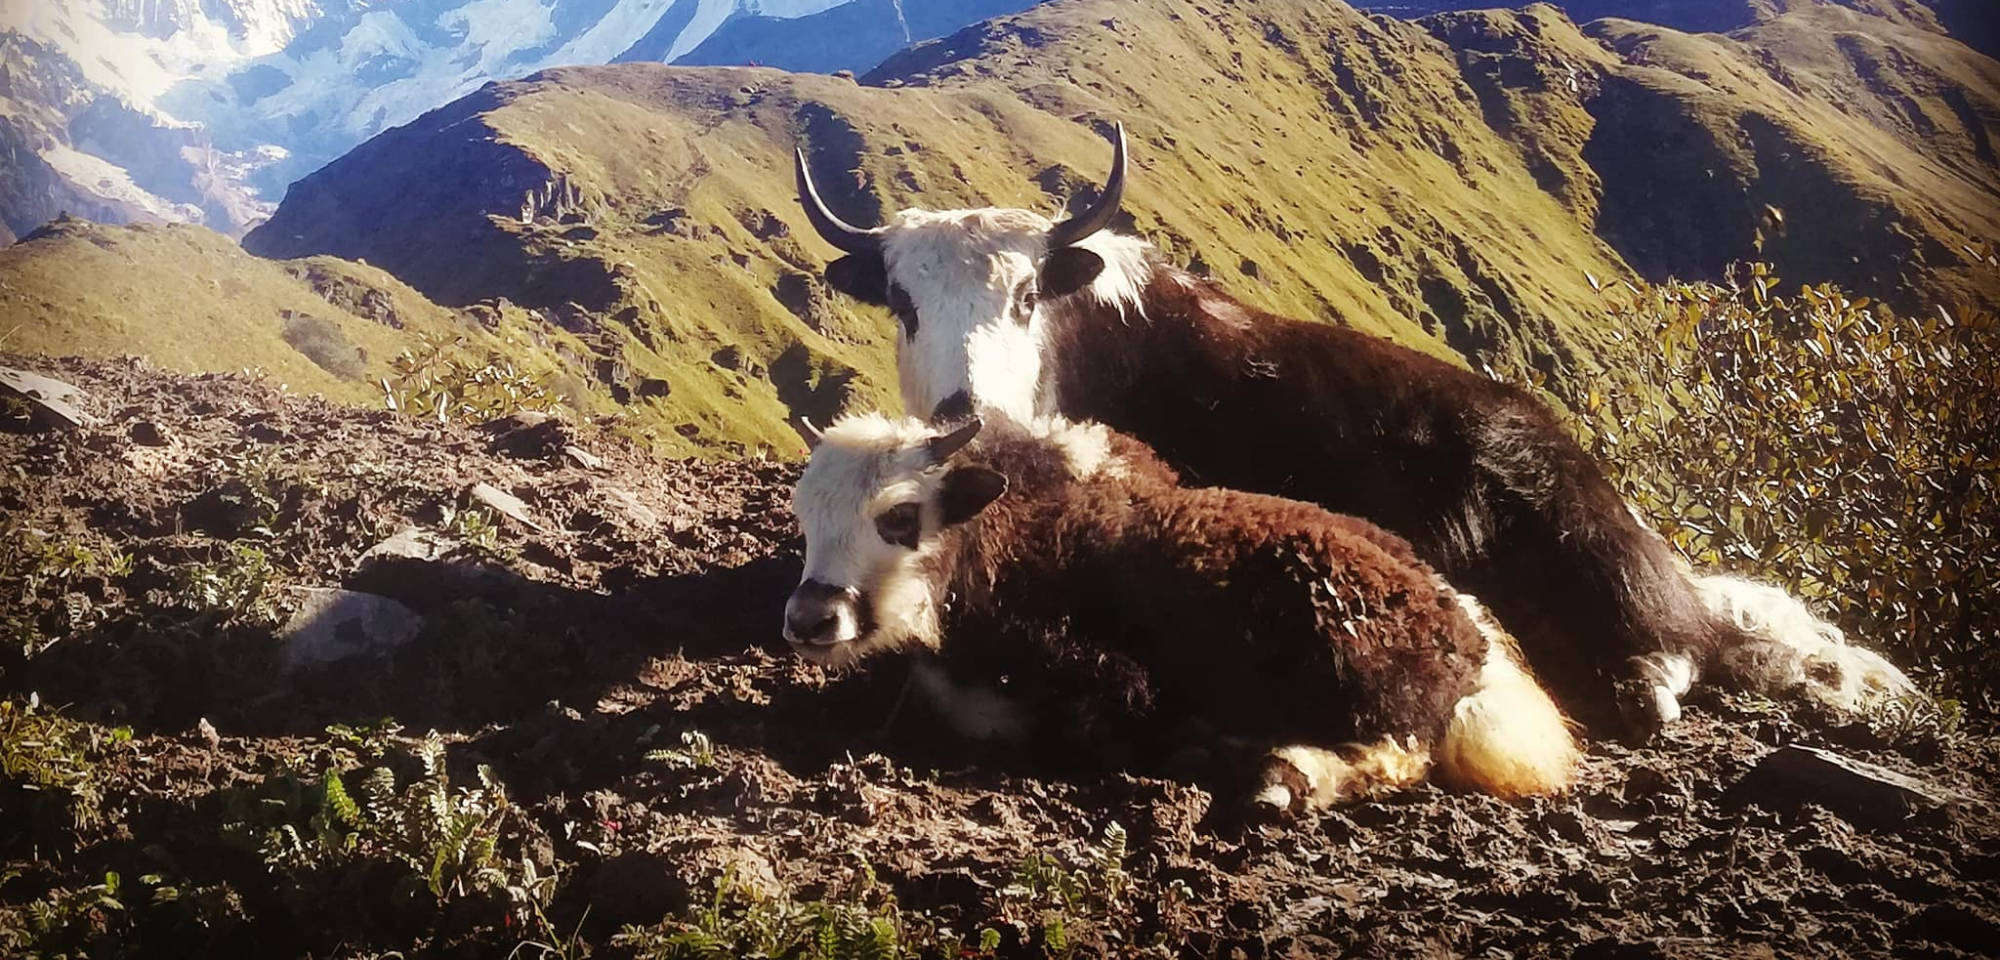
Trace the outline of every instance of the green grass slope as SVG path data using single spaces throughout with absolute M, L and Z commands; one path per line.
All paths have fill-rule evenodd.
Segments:
M 19 353 L 100 357 L 135 354 L 172 371 L 201 372 L 257 369 L 292 390 L 363 405 L 381 405 L 392 358 L 426 338 L 466 338 L 469 348 L 504 353 L 526 371 L 551 375 L 551 385 L 583 411 L 612 412 L 609 401 L 559 378 L 564 337 L 516 307 L 474 316 L 440 306 L 379 268 L 323 256 L 280 262 L 254 257 L 219 232 L 188 225 L 108 226 L 71 218 L 53 222 L 0 252 L 0 347 Z
M 2000 132 L 2000 65 L 1933 30 L 1830 6 L 1803 6 L 1728 34 L 1687 34 L 1626 20 L 1600 20 L 1577 29 L 1551 7 L 1438 15 L 1424 22 L 1457 52 L 1464 74 L 1485 105 L 1488 122 L 1515 140 L 1536 176 L 1647 277 L 1717 278 L 1729 262 L 1763 256 L 1789 278 L 1881 291 L 1905 306 L 1958 300 L 1995 301 L 1989 278 L 1968 263 L 1965 246 L 2000 234 L 2000 174 L 1991 145 Z

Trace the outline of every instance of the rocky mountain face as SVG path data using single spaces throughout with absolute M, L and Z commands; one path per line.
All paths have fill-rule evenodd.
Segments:
M 865 71 L 908 44 L 944 36 L 977 20 L 1025 9 L 1030 0 L 424 0 L 386 4 L 349 0 L 3 0 L 0 30 L 25 40 L 0 47 L 8 74 L 65 71 L 81 75 L 88 130 L 71 132 L 76 113 L 57 101 L 20 99 L 8 112 L 15 128 L 25 113 L 57 118 L 0 134 L 13 148 L 8 177 L 39 186 L 2 196 L 8 232 L 19 233 L 65 209 L 107 219 L 199 222 L 234 236 L 263 218 L 291 183 L 372 136 L 490 83 L 557 66 L 650 61 L 705 65 L 765 65 L 800 71 Z M 1948 30 L 1992 54 L 1996 49 L 1989 2 L 1976 0 L 1568 0 L 1561 5 L 1574 22 L 1618 16 L 1694 32 L 1730 31 L 1815 5 L 1837 4 L 1925 29 Z M 1359 3 L 1360 7 L 1405 17 L 1491 5 L 1484 0 Z
M 8 119 L 39 114 L 30 132 L 7 130 L 16 180 L 54 185 L 6 197 L 5 220 L 17 234 L 65 209 L 120 223 L 135 220 L 196 222 L 236 235 L 266 215 L 289 183 L 372 136 L 492 82 L 557 65 L 682 59 L 722 30 L 698 62 L 767 62 L 818 69 L 864 69 L 907 42 L 941 35 L 984 16 L 1021 9 L 1027 0 L 965 0 L 916 6 L 905 16 L 899 4 L 866 0 L 659 0 L 423 0 L 391 4 L 336 0 L 5 0 L 0 66 L 8 76 L 47 75 L 36 87 L 70 77 L 76 95 L 38 100 L 17 89 Z M 805 33 L 770 27 L 840 7 L 836 16 L 815 19 Z

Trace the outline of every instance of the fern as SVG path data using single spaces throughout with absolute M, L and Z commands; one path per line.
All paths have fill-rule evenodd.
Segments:
M 346 791 L 338 771 L 330 769 L 324 773 L 322 779 L 325 807 L 333 822 L 343 827 L 351 829 L 357 828 L 361 823 L 361 809 Z

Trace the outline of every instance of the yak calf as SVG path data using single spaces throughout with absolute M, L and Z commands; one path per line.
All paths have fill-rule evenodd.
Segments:
M 1112 658 L 1136 665 L 1126 677 L 1234 739 L 1268 750 L 1260 762 L 1255 802 L 1268 811 L 1291 813 L 1405 788 L 1434 772 L 1443 783 L 1506 797 L 1562 791 L 1569 782 L 1579 752 L 1568 723 L 1525 667 L 1514 643 L 1469 596 L 1457 594 L 1390 533 L 1306 503 L 1226 490 L 1188 488 L 1144 446 L 1100 425 L 1042 419 L 1024 425 L 1003 419 L 984 429 L 977 418 L 954 428 L 864 414 L 839 420 L 821 437 L 795 492 L 794 505 L 807 539 L 805 574 L 786 606 L 784 635 L 800 656 L 840 666 L 889 650 L 917 652 L 916 684 L 962 734 L 1018 738 L 1036 711 L 951 684 L 945 665 L 998 644 L 1048 658 Z

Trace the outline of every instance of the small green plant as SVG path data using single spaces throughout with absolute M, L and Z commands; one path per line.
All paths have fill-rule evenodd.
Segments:
M 238 845 L 256 850 L 273 872 L 289 879 L 307 900 L 334 889 L 350 868 L 387 861 L 402 869 L 398 890 L 407 896 L 426 895 L 440 903 L 471 897 L 504 902 L 516 922 L 531 923 L 553 897 L 559 878 L 540 869 L 525 852 L 507 852 L 506 841 L 524 821 L 488 768 L 477 767 L 477 787 L 453 786 L 446 770 L 444 741 L 434 730 L 416 743 L 405 758 L 416 763 L 418 774 L 402 783 L 390 763 L 360 771 L 357 788 L 349 789 L 347 772 L 330 765 L 313 777 L 290 772 L 271 779 L 255 795 L 239 795 L 232 803 L 223 832 Z
M 224 625 L 247 619 L 268 620 L 274 615 L 269 588 L 274 577 L 274 570 L 266 553 L 255 545 L 239 542 L 220 543 L 220 555 L 214 560 L 183 565 L 174 571 L 174 594 L 179 605 L 201 616 L 212 618 L 214 623 Z
M 496 352 L 474 354 L 465 338 L 425 334 L 414 349 L 405 350 L 391 361 L 392 376 L 381 380 L 385 404 L 390 410 L 434 418 L 439 422 L 479 423 L 519 412 L 549 412 L 560 406 L 561 398 L 548 387 L 549 377 L 530 375 Z
M 1071 957 L 1082 939 L 1112 943 L 1128 942 L 1133 913 L 1127 899 L 1131 883 L 1122 863 L 1127 855 L 1127 832 L 1115 820 L 1104 827 L 1102 843 L 1087 851 L 1083 865 L 1067 869 L 1057 857 L 1044 850 L 1029 855 L 1016 871 L 1012 882 L 999 892 L 1003 917 L 1020 931 L 1024 942 L 1038 942 L 1046 956 Z
M 119 873 L 106 871 L 101 882 L 78 888 L 57 889 L 23 906 L 0 907 L 0 955 L 31 960 L 93 955 L 90 946 L 113 936 L 129 923 L 127 908 L 120 898 L 122 883 Z M 11 870 L 0 876 L 0 883 L 13 879 L 19 872 Z
M 0 638 L 26 658 L 32 658 L 63 638 L 98 623 L 109 611 L 90 594 L 102 592 L 102 585 L 121 580 L 133 571 L 133 557 L 89 535 L 58 536 L 22 524 L 0 533 L 0 581 L 8 584 L 0 598 Z
M 132 731 L 124 727 L 106 729 L 72 720 L 43 708 L 33 696 L 26 701 L 0 700 L 0 775 L 6 783 L 26 791 L 58 798 L 77 829 L 93 826 L 101 820 L 102 791 L 98 765 L 106 751 L 131 741 Z
M 797 960 L 846 960 L 851 957 L 878 960 L 924 957 L 990 957 L 1001 941 L 998 932 L 988 929 L 972 944 L 923 913 L 903 910 L 864 859 L 859 861 L 853 882 L 824 899 L 800 902 L 785 894 L 769 895 L 739 884 L 732 869 L 718 880 L 709 903 L 692 909 L 688 917 L 649 927 L 625 926 L 610 944 L 645 960 L 720 960 L 747 957 L 782 957 Z
M 712 743 L 705 733 L 691 729 L 679 735 L 683 750 L 657 749 L 649 751 L 643 756 L 649 761 L 665 763 L 674 768 L 693 770 L 707 770 L 716 768 L 716 755 Z
M 482 553 L 490 554 L 499 553 L 499 534 L 500 526 L 492 512 L 484 508 L 472 507 L 457 510 L 448 504 L 445 509 L 444 527 L 447 534 L 469 547 Z

